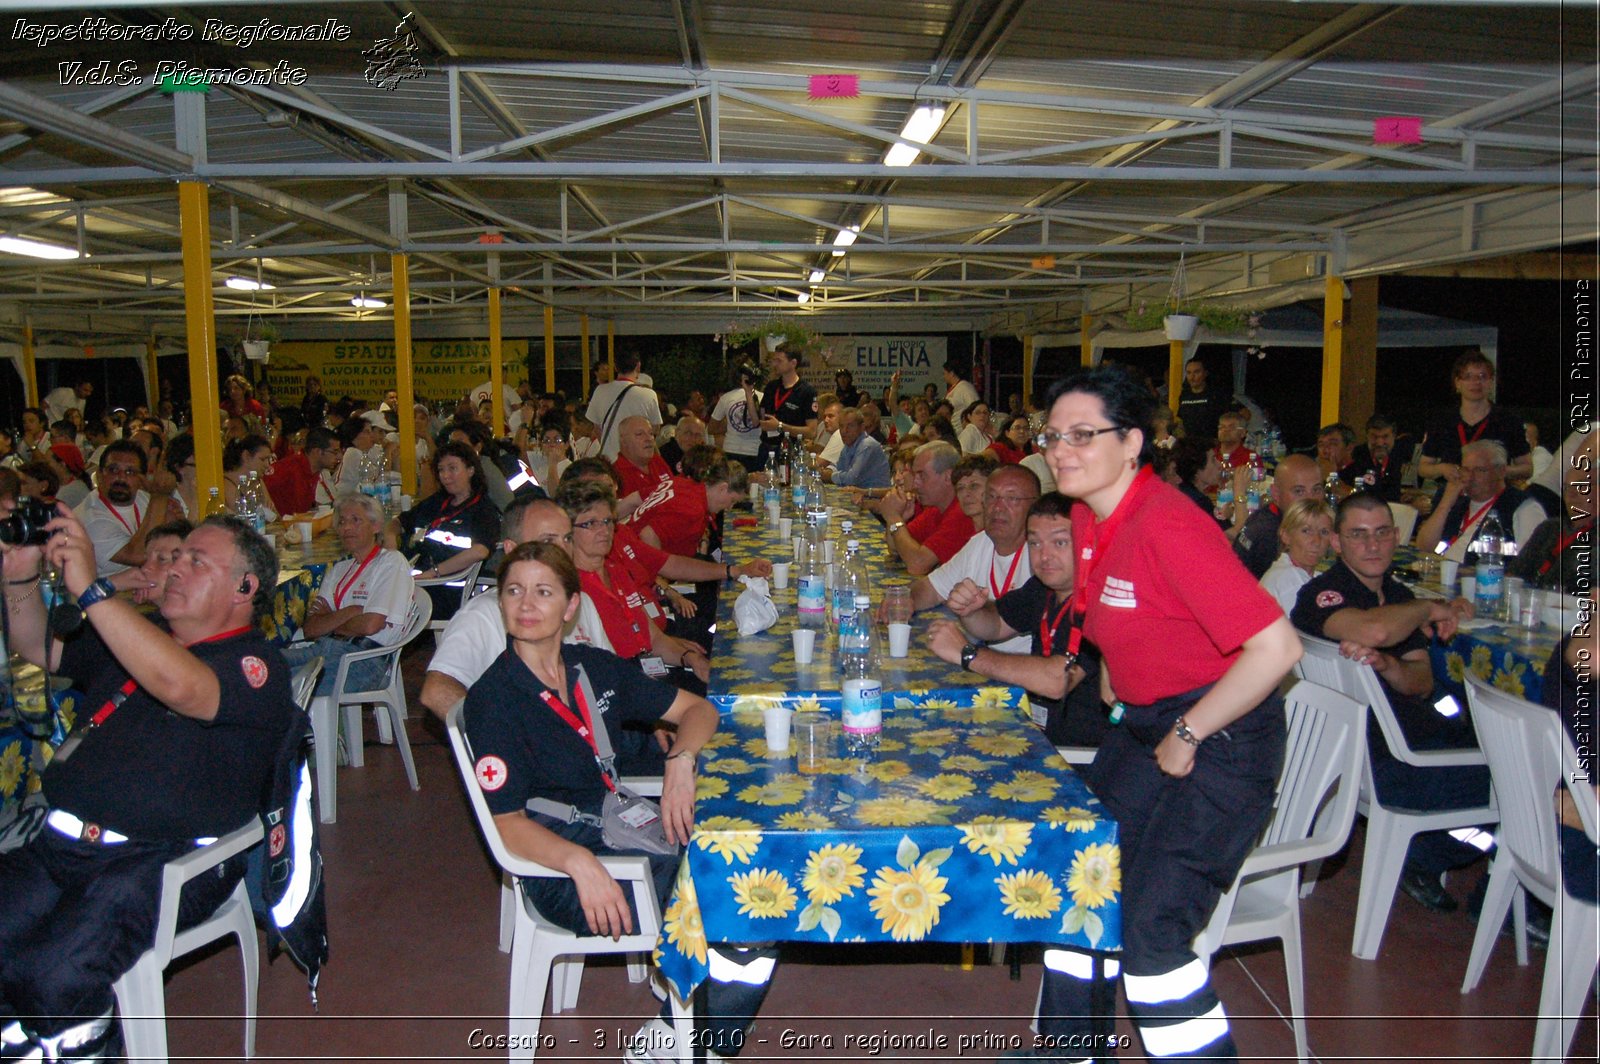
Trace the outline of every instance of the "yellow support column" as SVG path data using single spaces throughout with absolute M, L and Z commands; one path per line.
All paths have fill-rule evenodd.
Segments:
M 547 305 L 544 309 L 545 392 L 549 393 L 555 391 L 555 373 L 556 369 L 554 327 L 554 312 L 552 306 Z
M 153 328 L 147 340 L 146 365 L 148 380 L 148 403 L 151 417 L 159 417 L 159 382 L 158 373 L 157 342 Z
M 1172 339 L 1169 343 L 1168 405 L 1176 412 L 1184 383 L 1184 364 L 1185 342 Z
M 580 396 L 586 399 L 590 393 L 590 342 L 589 321 L 587 313 L 581 313 L 580 318 L 580 324 L 582 351 L 581 368 L 581 389 Z
M 197 494 L 203 505 L 213 487 L 221 493 L 223 479 L 221 453 L 220 392 L 218 379 L 210 246 L 208 188 L 200 181 L 179 182 L 180 216 L 192 425 L 198 479 Z
M 31 320 L 25 320 L 23 330 L 22 354 L 23 364 L 23 383 L 25 399 L 25 405 L 33 407 L 40 406 L 33 332 Z
M 615 319 L 607 321 L 607 362 L 614 380 L 615 377 Z
M 1080 365 L 1084 368 L 1091 368 L 1093 364 L 1093 354 L 1091 340 L 1091 328 L 1093 320 L 1091 315 L 1085 313 L 1080 316 Z
M 497 439 L 506 435 L 503 395 L 501 292 L 498 287 L 490 287 L 488 294 L 490 374 L 491 408 L 491 421 L 493 434 Z
M 397 387 L 399 402 L 397 429 L 401 444 L 398 449 L 402 493 L 415 497 L 418 483 L 414 423 L 414 393 L 412 337 L 409 304 L 409 285 L 408 256 L 402 252 L 390 255 L 393 281 L 393 310 L 396 362 Z
M 1023 380 L 1022 391 L 1024 407 L 1028 408 L 1031 403 L 1033 387 L 1034 370 L 1035 340 L 1032 335 L 1025 335 L 1023 339 L 1023 356 L 1022 360 Z
M 1343 300 L 1344 285 L 1341 277 L 1329 275 L 1325 280 L 1324 309 L 1324 339 L 1322 371 L 1320 425 L 1327 425 L 1339 421 L 1341 379 L 1344 341 Z

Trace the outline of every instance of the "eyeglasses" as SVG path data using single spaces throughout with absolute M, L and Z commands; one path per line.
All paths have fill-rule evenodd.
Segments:
M 551 445 L 562 444 L 566 442 L 563 436 L 544 436 L 540 442 L 545 445 Z
M 1358 543 L 1365 543 L 1370 541 L 1385 542 L 1394 540 L 1397 535 L 1397 528 L 1391 525 L 1376 529 L 1369 529 L 1361 528 L 1339 533 L 1340 537 Z
M 137 467 L 124 466 L 118 465 L 107 465 L 103 471 L 107 474 L 117 476 L 136 476 L 142 474 L 142 470 Z
M 1034 443 L 1041 451 L 1048 450 L 1058 442 L 1064 442 L 1074 448 L 1082 448 L 1090 444 L 1096 437 L 1105 433 L 1119 431 L 1119 425 L 1096 429 L 1075 428 L 1063 433 L 1058 433 L 1052 430 L 1043 431 L 1034 437 Z
M 615 518 L 611 517 L 597 518 L 574 523 L 574 528 L 579 530 L 588 531 L 609 528 L 615 525 Z

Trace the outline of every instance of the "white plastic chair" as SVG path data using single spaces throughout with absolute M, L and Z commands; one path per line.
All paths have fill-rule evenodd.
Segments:
M 1403 546 L 1410 542 L 1419 518 L 1419 511 L 1413 506 L 1400 502 L 1390 502 L 1389 506 L 1396 529 L 1396 544 Z
M 1471 827 L 1498 822 L 1499 814 L 1492 791 L 1487 806 L 1442 810 L 1412 810 L 1381 805 L 1376 799 L 1369 754 L 1363 764 L 1359 811 L 1368 817 L 1352 952 L 1357 958 L 1376 959 L 1412 836 L 1425 832 Z M 1305 654 L 1295 667 L 1296 675 L 1343 693 L 1369 708 L 1393 757 L 1418 768 L 1486 765 L 1481 749 L 1415 751 L 1409 747 L 1375 671 L 1342 656 L 1337 644 L 1301 633 Z
M 166 1062 L 168 1055 L 163 973 L 172 960 L 231 934 L 239 938 L 244 972 L 244 1058 L 254 1056 L 259 974 L 258 945 L 250 901 L 243 880 L 211 917 L 182 932 L 177 929 L 180 895 L 185 883 L 211 871 L 227 859 L 251 848 L 264 838 L 259 818 L 221 838 L 168 862 L 163 869 L 160 907 L 155 942 L 112 986 L 120 1012 L 126 1059 Z
M 1512 902 L 1517 965 L 1528 964 L 1524 899 L 1528 892 L 1553 908 L 1552 941 L 1547 952 L 1532 1059 L 1564 1060 L 1597 965 L 1596 941 L 1600 928 L 1600 908 L 1568 896 L 1562 888 L 1557 821 L 1551 807 L 1551 795 L 1559 785 L 1569 787 L 1591 843 L 1596 839 L 1594 786 L 1581 781 L 1576 755 L 1556 713 L 1494 688 L 1469 672 L 1466 678 L 1468 699 L 1500 801 L 1502 820 L 1496 835 L 1498 846 L 1461 993 L 1476 989 Z
M 293 703 L 304 712 L 309 712 L 310 701 L 323 668 L 324 660 L 320 655 L 306 661 L 294 671 L 291 677 L 291 696 Z
M 406 699 L 398 656 L 428 623 L 432 610 L 431 598 L 419 587 L 413 593 L 410 617 L 401 638 L 395 644 L 348 653 L 340 659 L 332 694 L 312 698 L 308 711 L 312 724 L 320 821 L 328 824 L 336 821 L 336 778 L 339 719 L 342 715 L 349 766 L 360 767 L 364 764 L 363 747 L 362 706 L 376 704 L 400 751 L 411 790 L 420 788 L 404 724 Z M 355 662 L 387 659 L 388 683 L 383 687 L 362 691 L 346 690 L 348 671 Z
M 512 907 L 511 953 L 512 959 L 508 1011 L 511 1061 L 532 1061 L 542 1018 L 545 991 L 549 988 L 552 1014 L 576 1007 L 583 956 L 594 954 L 644 954 L 653 951 L 660 933 L 661 917 L 647 857 L 600 856 L 598 860 L 619 884 L 632 891 L 637 917 L 635 931 L 616 940 L 604 935 L 579 936 L 545 921 L 518 896 Z M 474 758 L 462 728 L 463 704 L 457 703 L 445 717 L 452 750 L 482 836 L 506 877 L 565 878 L 565 874 L 508 852 L 476 780 Z M 676 995 L 672 996 L 678 1046 L 688 1047 L 693 1020 Z M 643 964 L 629 960 L 629 977 L 637 983 L 646 976 Z M 502 905 L 502 925 L 507 915 Z
M 1335 854 L 1345 845 L 1353 822 L 1365 750 L 1365 706 L 1329 688 L 1302 679 L 1286 696 L 1289 735 L 1274 811 L 1256 848 L 1247 858 L 1233 884 L 1221 898 L 1209 924 L 1196 941 L 1196 954 L 1207 959 L 1221 946 L 1275 939 L 1283 943 L 1290 1010 L 1298 1060 L 1308 1059 L 1299 891 L 1302 865 Z
M 483 563 L 479 561 L 466 569 L 446 575 L 428 579 L 414 578 L 416 588 L 451 586 L 460 586 L 461 597 L 458 609 L 464 606 L 480 589 L 478 582 Z M 431 631 L 441 631 L 449 624 L 449 618 L 434 620 L 431 616 L 425 627 Z

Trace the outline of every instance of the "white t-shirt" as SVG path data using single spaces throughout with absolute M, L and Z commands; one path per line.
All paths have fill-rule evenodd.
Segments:
M 761 432 L 759 426 L 759 410 L 752 411 L 745 400 L 743 388 L 734 388 L 724 393 L 718 400 L 711 414 L 712 420 L 725 421 L 726 429 L 722 444 L 725 453 L 752 456 L 759 453 Z M 758 389 L 752 389 L 758 406 L 764 394 Z
M 831 436 L 819 455 L 820 460 L 836 467 L 844 447 L 841 433 L 835 432 Z
M 1311 580 L 1311 575 L 1292 563 L 1287 552 L 1280 554 L 1260 580 L 1260 586 L 1268 592 L 1280 605 L 1286 615 L 1292 613 L 1300 588 Z
M 63 386 L 54 389 L 46 395 L 43 404 L 50 424 L 62 419 L 68 409 L 76 409 L 83 412 L 87 401 L 77 396 L 75 389 L 69 386 Z
M 74 509 L 74 513 L 84 525 L 94 545 L 97 567 L 97 577 L 103 578 L 127 570 L 130 566 L 112 562 L 111 558 L 127 544 L 147 513 L 150 502 L 148 493 L 139 490 L 131 506 L 114 506 L 108 503 L 98 491 L 91 493 L 88 498 Z
M 968 454 L 980 453 L 988 447 L 992 441 L 976 425 L 968 424 L 961 429 L 958 437 L 963 453 Z
M 516 389 L 503 383 L 501 391 L 504 412 L 508 418 L 515 411 L 520 407 L 522 400 Z M 470 396 L 473 407 L 476 410 L 480 403 L 492 394 L 491 382 L 485 380 L 472 389 Z
M 1054 475 L 1043 455 L 1036 453 L 1025 456 L 1019 464 L 1033 472 L 1038 477 L 1041 487 L 1041 493 L 1047 493 L 1056 490 Z
M 928 575 L 927 580 L 941 599 L 946 599 L 954 587 L 964 579 L 970 579 L 993 599 L 997 588 L 1002 593 L 1022 587 L 1031 576 L 1031 563 L 1025 543 L 1013 554 L 996 557 L 994 541 L 985 533 L 979 532 L 953 557 Z M 1029 654 L 1032 649 L 1031 633 L 1022 633 L 1017 636 L 993 645 L 994 649 L 1006 653 Z M 1015 561 L 1015 573 L 1010 572 Z
M 409 561 L 396 550 L 383 549 L 346 587 L 346 581 L 360 566 L 360 559 L 347 558 L 335 563 L 324 575 L 316 596 L 336 609 L 361 604 L 364 613 L 382 614 L 385 618 L 385 626 L 369 637 L 381 645 L 392 645 L 402 637 L 408 622 L 415 587 Z
M 1545 513 L 1541 504 L 1535 499 L 1530 497 L 1518 505 L 1512 514 L 1512 529 L 1502 529 L 1503 534 L 1509 534 L 1519 545 L 1525 545 L 1539 524 L 1545 520 Z M 1443 557 L 1458 562 L 1464 562 L 1471 543 L 1477 539 L 1477 529 L 1488 515 L 1487 511 L 1473 525 L 1463 528 Z M 1479 504 L 1469 502 L 1468 514 L 1479 508 Z
M 973 384 L 965 380 L 959 380 L 957 384 L 947 392 L 946 398 L 951 402 L 954 411 L 953 422 L 959 424 L 964 413 L 969 406 L 980 399 Z
M 619 450 L 618 427 L 625 418 L 632 416 L 644 417 L 654 429 L 662 424 L 658 396 L 650 387 L 625 380 L 617 380 L 597 386 L 583 416 L 595 425 L 597 433 L 604 427 L 614 402 L 621 396 L 616 412 L 610 419 L 609 430 L 601 441 L 601 454 L 609 460 L 615 458 Z
M 473 598 L 455 614 L 439 637 L 437 648 L 427 670 L 439 672 L 469 688 L 482 676 L 506 648 L 507 635 L 498 605 L 498 590 L 493 588 Z M 614 649 L 605 634 L 603 624 L 589 599 L 580 593 L 580 609 L 572 627 L 564 637 L 563 642 L 590 644 L 609 651 Z

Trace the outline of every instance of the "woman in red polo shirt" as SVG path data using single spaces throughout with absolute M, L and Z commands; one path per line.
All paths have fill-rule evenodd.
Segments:
M 1048 420 L 1041 438 L 1060 491 L 1075 498 L 1072 535 L 1079 548 L 1074 603 L 1069 650 L 1086 638 L 1103 653 L 1102 693 L 1121 710 L 1121 725 L 1110 730 L 1089 773 L 1089 784 L 1120 824 L 1124 989 L 1148 1057 L 1195 1056 L 1224 1061 L 1237 1057 L 1225 1015 L 1192 944 L 1252 847 L 1269 813 L 1285 745 L 1285 714 L 1275 689 L 1301 654 L 1299 641 L 1280 608 L 1239 562 L 1213 520 L 1151 470 L 1151 424 L 1155 401 L 1147 389 L 1121 366 L 1107 366 L 1058 381 L 1047 396 Z M 1040 1034 L 1075 1034 L 1067 1017 L 1088 1015 L 1091 970 L 1082 954 L 1048 949 Z
M 718 455 L 710 464 L 696 467 L 693 476 L 674 477 L 658 486 L 629 518 L 628 522 L 645 542 L 676 555 L 695 556 L 704 554 L 703 543 L 715 516 L 727 510 L 746 495 L 748 482 L 745 467 Z

